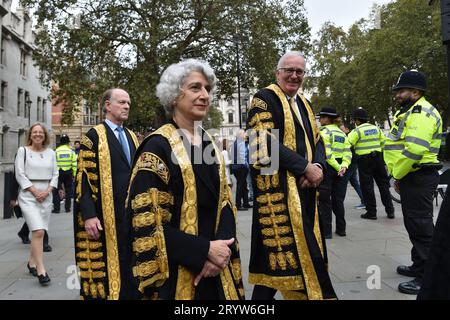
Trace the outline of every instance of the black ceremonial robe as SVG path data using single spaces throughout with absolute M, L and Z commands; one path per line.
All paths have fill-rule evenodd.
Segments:
M 299 109 L 293 107 L 279 86 L 273 85 L 261 90 L 254 96 L 248 114 L 247 127 L 250 131 L 250 152 L 251 172 L 254 190 L 254 199 L 249 282 L 256 285 L 261 285 L 281 291 L 285 299 L 335 299 L 336 297 L 329 277 L 325 242 L 321 230 L 317 206 L 317 189 L 300 189 L 297 185 L 299 179 L 303 174 L 308 162 L 319 163 L 325 169 L 325 152 L 311 107 L 306 99 L 298 94 L 295 98 Z M 275 162 L 277 152 L 280 160 Z
M 132 218 L 133 275 L 144 298 L 178 300 L 219 299 L 236 300 L 244 298 L 238 243 L 236 237 L 236 211 L 231 200 L 231 192 L 227 184 L 224 164 L 220 150 L 211 141 L 210 137 L 199 147 L 192 147 L 177 130 L 176 124 L 172 122 L 160 128 L 145 139 L 135 156 L 128 195 L 127 206 Z M 236 242 L 231 246 L 232 256 L 229 264 L 217 277 L 203 278 L 196 288 L 193 281 L 201 271 L 208 255 L 209 242 L 213 240 L 235 238 Z M 198 154 L 203 155 L 212 155 L 213 163 Z
M 126 215 L 125 206 L 126 193 L 131 171 L 131 166 L 128 162 L 120 144 L 110 127 L 105 122 L 89 130 L 81 141 L 81 150 L 78 158 L 76 200 L 74 215 L 75 249 L 76 261 L 80 271 L 81 284 L 80 295 L 81 299 L 130 299 L 136 296 L 136 289 L 132 287 L 130 268 L 131 250 L 129 238 L 129 224 L 130 218 Z M 103 228 L 99 240 L 90 240 L 84 228 L 84 221 L 97 216 Z M 138 140 L 133 132 L 126 128 L 125 132 L 130 148 L 131 157 L 133 156 L 138 145 Z

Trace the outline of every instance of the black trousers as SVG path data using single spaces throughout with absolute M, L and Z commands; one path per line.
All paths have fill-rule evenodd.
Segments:
M 56 211 L 60 211 L 60 200 L 58 190 L 60 190 L 64 185 L 65 195 L 65 208 L 66 212 L 70 211 L 71 207 L 72 193 L 73 181 L 73 177 L 72 170 L 65 171 L 61 170 L 59 170 L 58 184 L 58 188 L 53 190 L 53 210 Z
M 361 202 L 361 204 L 366 204 L 365 203 L 361 188 L 358 175 L 358 166 L 356 161 L 352 162 L 346 172 L 345 177 L 355 190 L 359 197 Z
M 433 223 L 433 196 L 439 181 L 439 175 L 437 170 L 427 170 L 423 169 L 421 170 L 407 174 L 404 178 L 400 180 L 400 191 L 402 210 L 405 227 L 413 246 L 411 251 L 412 269 L 423 276 L 424 269 L 432 239 L 434 226 Z
M 249 206 L 248 194 L 247 181 L 248 168 L 244 167 L 246 166 L 242 166 L 238 168 L 233 170 L 233 174 L 235 175 L 237 181 L 236 184 L 236 205 L 238 208 L 244 206 Z
M 336 232 L 343 233 L 346 231 L 344 200 L 346 195 L 347 184 L 348 180 L 344 177 L 339 177 L 338 174 L 334 168 L 327 164 L 327 168 L 324 173 L 324 179 L 319 188 L 319 213 L 322 223 L 324 235 L 332 235 L 332 211 L 336 218 Z
M 362 156 L 358 156 L 358 166 L 361 189 L 364 199 L 366 208 L 368 215 L 376 216 L 377 212 L 376 203 L 376 199 L 374 189 L 374 179 L 378 187 L 383 205 L 387 214 L 391 214 L 395 211 L 389 189 L 390 188 L 389 179 L 385 166 L 382 153 L 376 152 L 377 153 Z
M 28 237 L 30 232 L 30 231 L 26 222 L 25 222 L 22 227 L 18 233 L 19 236 L 22 237 Z M 49 239 L 47 231 L 45 230 L 43 242 L 44 245 L 48 245 L 49 241 Z

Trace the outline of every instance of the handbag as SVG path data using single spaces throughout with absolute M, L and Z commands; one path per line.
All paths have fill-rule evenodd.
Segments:
M 15 166 L 14 165 L 13 178 L 12 185 L 11 200 L 17 200 L 18 198 L 18 194 L 20 186 L 16 178 Z M 12 209 L 17 219 L 23 217 L 22 211 L 18 202 L 18 200 L 15 205 Z M 24 146 L 24 167 L 26 164 L 26 149 Z M 16 159 L 17 154 L 16 152 L 15 159 Z

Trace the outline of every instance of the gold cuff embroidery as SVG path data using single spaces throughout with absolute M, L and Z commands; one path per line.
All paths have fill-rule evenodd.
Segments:
M 80 144 L 81 144 L 85 146 L 90 149 L 92 149 L 93 145 L 93 142 L 86 136 L 84 134 L 80 142 Z
M 266 102 L 259 98 L 253 98 L 249 109 L 248 112 L 254 108 L 258 108 L 263 110 L 267 110 L 268 106 Z
M 142 238 L 139 238 L 134 241 L 132 245 L 133 247 L 133 252 L 138 253 L 140 253 L 139 254 L 144 252 L 149 251 L 157 246 L 157 240 L 153 237 L 146 237 Z
M 149 152 L 143 152 L 138 159 L 135 166 L 133 170 L 133 177 L 135 172 L 142 171 L 149 171 L 154 173 L 160 177 L 163 182 L 167 185 L 170 179 L 170 173 L 167 166 L 161 158 L 154 154 Z
M 254 127 L 254 125 L 258 123 L 262 123 L 262 120 L 267 120 L 272 119 L 272 114 L 269 112 L 263 112 L 255 114 L 251 120 L 250 119 L 249 125 L 250 127 Z
M 136 277 L 147 277 L 152 275 L 159 271 L 162 273 L 164 273 L 169 270 L 165 270 L 165 269 L 167 265 L 164 259 L 157 258 L 156 260 L 149 261 L 141 263 L 134 267 L 133 268 L 133 275 Z

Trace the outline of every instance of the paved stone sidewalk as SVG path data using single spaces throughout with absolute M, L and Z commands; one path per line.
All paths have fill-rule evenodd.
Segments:
M 398 275 L 395 271 L 398 264 L 410 264 L 410 255 L 411 245 L 404 227 L 399 204 L 395 204 L 396 216 L 394 220 L 387 219 L 383 209 L 379 207 L 378 220 L 374 221 L 363 220 L 359 216 L 365 211 L 353 209 L 359 202 L 353 188 L 349 186 L 346 202 L 347 237 L 333 235 L 333 239 L 327 241 L 330 273 L 338 298 L 344 300 L 402 300 L 415 299 L 415 296 L 401 294 L 397 290 L 398 283 L 411 279 Z M 26 265 L 30 246 L 22 244 L 17 233 L 23 223 L 23 219 L 0 220 L 0 299 L 62 299 L 66 300 L 78 299 L 78 290 L 71 290 L 67 288 L 73 285 L 73 268 L 74 262 L 72 224 L 72 214 L 63 213 L 52 215 L 50 225 L 50 242 L 54 252 L 44 253 L 45 262 L 52 281 L 50 287 L 41 287 L 36 279 L 29 274 Z M 251 297 L 252 286 L 247 283 L 250 249 L 251 211 L 238 211 L 238 235 L 240 243 L 244 282 L 247 300 Z M 370 268 L 380 271 L 380 288 L 369 290 L 366 281 L 373 273 Z M 435 207 L 435 216 L 437 215 L 439 207 Z M 439 205 L 443 200 L 439 198 Z M 376 284 L 376 280 L 369 283 Z

